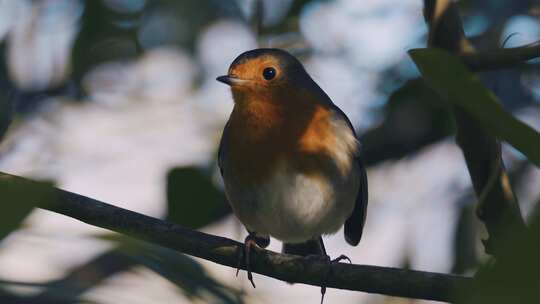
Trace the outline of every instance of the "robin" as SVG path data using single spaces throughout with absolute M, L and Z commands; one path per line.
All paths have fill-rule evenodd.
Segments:
M 234 101 L 234 107 L 222 135 L 218 156 L 218 162 L 224 182 L 226 196 L 235 214 L 248 231 L 243 255 L 250 282 L 255 287 L 250 269 L 249 253 L 252 246 L 267 247 L 271 236 L 283 242 L 283 253 L 305 256 L 321 256 L 329 260 L 321 236 L 334 233 L 344 225 L 345 240 L 354 247 L 360 242 L 366 215 L 368 200 L 367 177 L 360 156 L 359 143 L 352 125 L 347 117 L 312 79 L 298 59 L 284 50 L 266 48 L 244 52 L 233 61 L 226 76 L 221 76 L 216 79 L 230 86 Z M 331 262 L 349 258 L 341 256 Z M 321 290 L 324 296 L 325 287 Z

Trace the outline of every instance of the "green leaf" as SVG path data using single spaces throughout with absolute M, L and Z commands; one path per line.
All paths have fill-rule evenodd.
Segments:
M 540 298 L 540 281 L 538 277 L 538 271 L 540 267 L 540 216 L 540 203 L 536 203 L 536 209 L 529 215 L 529 225 L 525 233 L 522 229 L 515 230 L 510 227 L 501 240 L 504 244 L 497 253 L 496 260 L 489 261 L 476 272 L 473 284 L 470 288 L 461 291 L 461 299 L 456 303 L 465 304 L 475 304 L 538 303 Z
M 462 108 L 470 114 L 493 135 L 507 142 L 522 153 L 537 166 L 540 166 L 540 134 L 532 128 L 504 110 L 493 93 L 486 89 L 477 76 L 469 71 L 467 67 L 456 57 L 441 49 L 416 49 L 408 52 L 430 86 L 442 97 Z
M 56 194 L 50 183 L 33 182 L 33 183 L 22 182 L 18 179 L 8 175 L 0 174 L 0 240 L 17 228 L 23 220 L 32 210 L 38 203 L 42 203 L 53 202 Z
M 230 208 L 226 202 L 225 194 L 217 188 L 208 175 L 204 174 L 200 169 L 192 167 L 184 167 L 171 170 L 168 175 L 167 182 L 168 220 L 193 229 L 198 229 L 215 221 L 230 213 Z

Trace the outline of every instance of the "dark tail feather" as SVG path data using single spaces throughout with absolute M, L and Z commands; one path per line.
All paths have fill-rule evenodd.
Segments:
M 360 159 L 358 159 L 358 163 L 360 168 L 361 178 L 361 183 L 360 187 L 359 192 L 356 199 L 355 206 L 351 215 L 346 221 L 344 225 L 344 232 L 346 241 L 352 246 L 356 246 L 360 241 L 366 219 L 368 202 L 368 188 L 366 171 L 364 166 Z
M 282 253 L 302 256 L 315 255 L 326 255 L 326 253 L 323 242 L 321 236 L 317 239 L 308 241 L 303 243 L 293 244 L 287 243 L 283 243 Z

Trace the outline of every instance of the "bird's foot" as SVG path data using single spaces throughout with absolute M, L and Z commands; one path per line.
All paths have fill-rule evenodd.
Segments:
M 323 304 L 326 291 L 326 283 L 331 273 L 332 269 L 331 265 L 339 263 L 344 260 L 345 260 L 352 264 L 352 262 L 350 258 L 345 255 L 341 255 L 335 259 L 331 259 L 329 255 L 309 255 L 305 257 L 306 259 L 320 261 L 324 262 L 328 264 L 328 270 L 326 274 L 325 273 L 325 278 L 323 283 L 321 286 L 321 302 L 319 303 Z
M 239 252 L 237 269 L 236 276 L 238 276 L 240 270 L 242 265 L 242 263 L 244 263 L 246 268 L 248 280 L 250 281 L 254 289 L 256 287 L 253 280 L 253 276 L 251 270 L 250 261 L 250 257 L 251 247 L 254 246 L 258 247 L 257 241 L 256 237 L 252 235 L 248 235 L 245 239 L 243 248 L 240 248 Z

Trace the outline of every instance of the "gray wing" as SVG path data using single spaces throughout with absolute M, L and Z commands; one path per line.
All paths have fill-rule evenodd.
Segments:
M 360 172 L 360 187 L 356 199 L 353 211 L 344 224 L 344 235 L 346 240 L 351 246 L 357 246 L 361 238 L 367 214 L 368 198 L 368 184 L 366 170 L 360 155 L 362 153 L 358 153 L 358 155 L 355 159 L 358 165 Z M 356 138 L 357 137 L 352 124 L 344 112 L 332 103 L 334 110 L 341 114 L 348 124 Z

